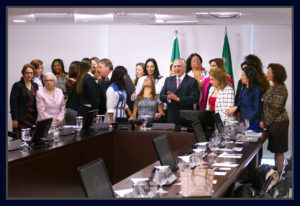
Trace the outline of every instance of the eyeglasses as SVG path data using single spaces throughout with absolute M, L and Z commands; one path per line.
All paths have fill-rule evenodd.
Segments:
M 24 74 L 29 75 L 33 75 L 33 72 L 24 72 Z
M 55 79 L 52 79 L 48 80 L 43 80 L 46 82 L 53 82 L 54 80 Z

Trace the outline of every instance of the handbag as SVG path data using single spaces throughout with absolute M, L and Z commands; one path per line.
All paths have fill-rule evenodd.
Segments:
M 191 154 L 189 161 L 189 168 L 184 170 L 180 171 L 181 183 L 182 196 L 185 197 L 202 197 L 206 196 L 208 197 L 212 196 L 212 192 L 214 175 L 214 170 L 216 169 L 210 169 L 206 166 L 203 166 L 202 163 L 197 155 L 195 155 L 196 159 L 199 161 L 200 165 L 194 169 L 191 169 L 191 159 L 192 155 Z

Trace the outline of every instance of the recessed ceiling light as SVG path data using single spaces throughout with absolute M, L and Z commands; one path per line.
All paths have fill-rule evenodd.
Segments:
M 175 20 L 173 21 L 164 21 L 167 23 L 178 23 L 176 24 L 183 23 L 198 23 L 198 21 L 190 20 L 191 21 L 187 20 Z
M 72 13 L 32 13 L 32 15 L 34 15 L 36 17 L 63 17 L 72 15 Z
M 165 21 L 161 19 L 156 19 L 156 21 L 154 22 L 159 23 L 164 23 Z
M 15 19 L 13 20 L 12 21 L 12 22 L 17 23 L 26 23 L 28 21 L 19 19 Z
M 209 12 L 210 15 L 215 17 L 218 18 L 238 18 L 242 15 L 241 14 L 240 12 Z

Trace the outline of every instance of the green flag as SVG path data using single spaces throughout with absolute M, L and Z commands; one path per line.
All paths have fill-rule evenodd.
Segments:
M 231 77 L 233 81 L 234 76 L 233 78 L 233 74 L 232 67 L 231 55 L 229 43 L 227 33 L 225 35 L 223 48 L 222 57 L 225 58 L 226 61 L 225 64 L 227 72 L 227 76 Z
M 175 59 L 180 58 L 179 46 L 178 41 L 178 37 L 176 36 L 174 40 L 173 45 L 171 60 L 170 67 L 172 66 Z M 171 68 L 170 70 L 170 75 L 171 73 Z

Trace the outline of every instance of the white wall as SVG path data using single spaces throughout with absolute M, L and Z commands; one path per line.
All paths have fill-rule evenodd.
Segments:
M 42 60 L 44 64 L 44 73 L 50 71 L 51 71 L 51 63 L 56 58 L 61 58 L 64 62 L 65 71 L 68 71 L 70 63 L 76 60 L 80 60 L 85 57 L 100 56 L 104 56 L 106 51 L 105 38 L 106 40 L 105 26 L 101 25 L 86 26 L 68 25 L 45 26 L 41 25 L 9 25 L 8 28 L 8 82 L 7 86 L 8 90 L 8 100 L 7 98 L 8 105 L 7 109 L 8 129 L 11 130 L 11 120 L 9 102 L 10 93 L 13 83 L 20 80 L 22 67 L 26 63 L 30 63 L 30 61 L 37 58 Z
M 113 25 L 108 27 L 108 54 L 115 66 L 123 64 L 129 71 L 130 77 L 135 78 L 135 66 L 137 62 L 145 62 L 147 58 L 154 57 L 157 61 L 160 73 L 165 76 L 169 75 L 169 67 L 170 63 L 175 30 L 178 30 L 178 37 L 180 53 L 181 57 L 186 59 L 192 53 L 196 52 L 200 54 L 203 60 L 203 66 L 208 69 L 209 67 L 209 60 L 217 57 L 221 57 L 222 53 L 224 38 L 224 32 L 225 26 L 211 26 L 209 25 L 201 26 L 142 26 L 134 25 L 128 26 Z M 240 63 L 243 58 L 243 56 L 249 53 L 249 35 L 250 27 L 247 25 L 242 25 L 240 26 L 228 26 L 230 44 L 232 55 L 233 69 L 237 71 L 237 76 L 240 76 Z
M 84 57 L 89 57 L 96 56 L 100 58 L 109 57 L 115 66 L 124 64 L 133 80 L 135 77 L 135 64 L 138 62 L 145 62 L 147 58 L 153 57 L 157 60 L 160 73 L 165 76 L 169 75 L 169 67 L 174 37 L 174 30 L 178 30 L 179 45 L 181 57 L 186 59 L 191 53 L 197 52 L 203 57 L 203 66 L 208 69 L 209 67 L 208 61 L 213 58 L 221 57 L 224 38 L 224 25 L 215 25 L 157 26 L 135 25 L 46 25 L 34 25 L 30 26 L 18 25 L 8 25 L 8 98 L 13 83 L 20 79 L 22 66 L 33 59 L 38 58 L 44 61 L 44 65 L 45 71 L 50 71 L 51 63 L 54 58 L 60 58 L 64 60 L 66 71 L 68 71 L 69 64 L 75 60 L 80 60 Z M 287 84 L 290 94 L 287 104 L 287 107 L 291 121 L 293 117 L 292 102 L 292 39 L 291 35 L 292 29 L 291 25 L 262 26 L 254 25 L 253 42 L 253 52 L 261 58 L 265 66 L 272 62 L 277 62 L 281 63 L 286 67 L 288 74 Z M 250 53 L 250 25 L 228 25 L 227 27 L 232 59 L 235 85 L 236 86 L 241 74 L 240 65 L 244 57 Z M 8 129 L 11 129 L 11 121 L 10 114 L 8 113 Z M 290 135 L 293 130 L 292 122 L 290 128 Z

